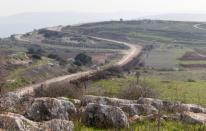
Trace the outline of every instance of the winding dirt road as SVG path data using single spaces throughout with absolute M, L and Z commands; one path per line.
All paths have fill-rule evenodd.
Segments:
M 206 29 L 199 26 L 203 25 L 205 24 L 196 24 L 192 26 L 195 28 L 201 30 L 205 30 L 206 32 Z
M 34 89 L 41 86 L 42 85 L 49 85 L 53 83 L 64 81 L 70 81 L 79 79 L 83 77 L 90 76 L 100 71 L 102 71 L 106 69 L 104 68 L 105 69 L 94 70 L 90 70 L 82 72 L 80 72 L 73 74 L 61 76 L 50 79 L 40 83 L 24 87 L 14 92 L 21 96 L 34 93 Z M 113 40 L 109 39 L 101 38 L 97 37 L 89 36 L 91 38 L 104 41 L 116 43 L 121 44 L 123 44 L 129 47 L 129 49 L 122 52 L 124 55 L 117 63 L 112 66 L 123 66 L 127 64 L 140 54 L 142 49 L 142 46 L 124 42 L 120 41 Z

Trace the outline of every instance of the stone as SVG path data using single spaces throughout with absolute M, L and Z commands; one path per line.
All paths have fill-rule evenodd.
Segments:
M 23 116 L 18 114 L 10 113 L 6 113 L 8 114 L 0 114 L 0 129 L 3 129 L 11 131 L 33 131 L 40 130 L 40 127 L 39 129 L 38 124 L 29 120 Z
M 4 114 L 0 114 L 0 130 L 17 131 L 72 131 L 74 129 L 74 125 L 73 122 L 65 120 L 56 119 L 50 120 L 52 121 L 40 122 L 34 122 L 28 119 L 21 115 L 12 113 L 6 113 Z
M 85 110 L 82 115 L 82 122 L 89 126 L 94 126 L 100 128 L 127 128 L 129 125 L 128 120 L 124 112 L 118 107 L 108 105 L 98 104 L 91 103 L 86 106 Z
M 202 113 L 187 112 L 183 112 L 181 116 L 182 117 L 182 121 L 193 124 L 206 124 L 206 114 Z
M 162 108 L 163 106 L 163 101 L 158 99 L 148 98 L 144 98 L 142 97 L 138 99 L 137 102 L 138 104 L 151 105 L 158 109 Z
M 102 104 L 106 105 L 119 106 L 123 104 L 136 104 L 137 102 L 137 100 L 128 100 L 115 98 L 111 98 L 102 96 L 100 96 L 86 95 L 82 97 L 81 100 L 82 106 L 86 106 L 87 104 L 92 103 Z
M 41 123 L 40 122 L 40 127 L 42 131 L 44 130 L 46 131 L 50 130 L 48 131 L 73 131 L 74 127 L 74 126 L 73 122 L 65 120 L 55 119 L 53 119 L 53 120 Z
M 45 121 L 53 119 L 57 119 L 70 120 L 76 113 L 76 109 L 73 103 L 69 101 L 61 100 L 54 98 L 49 98 L 45 97 L 43 98 L 36 98 L 29 109 L 28 109 L 26 113 L 26 117 L 32 120 L 37 121 Z
M 125 105 L 121 105 L 120 108 L 131 117 L 132 116 L 137 115 L 148 114 L 146 115 L 151 114 L 157 114 L 158 112 L 158 110 L 154 107 L 152 105 L 136 104 L 123 104 Z
M 81 101 L 77 99 L 71 99 L 64 97 L 59 97 L 56 99 L 62 100 L 69 101 L 73 103 L 76 107 L 80 107 L 81 105 Z
M 4 94 L 6 95 L 1 96 L 0 101 L 0 107 L 1 111 L 14 112 L 16 112 L 22 108 L 22 96 L 21 98 L 18 94 L 10 92 L 8 93 Z

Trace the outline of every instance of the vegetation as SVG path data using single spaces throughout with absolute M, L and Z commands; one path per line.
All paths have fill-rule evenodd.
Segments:
M 92 64 L 92 58 L 84 53 L 81 53 L 77 55 L 74 59 L 75 59 L 74 64 L 78 65 L 79 66 L 83 66 Z
M 193 125 L 180 122 L 176 121 L 164 121 L 166 122 L 161 122 L 160 130 L 163 131 L 191 131 L 189 130 L 198 131 L 202 131 L 206 130 L 206 128 L 205 126 L 197 125 Z M 156 120 L 155 122 L 147 121 L 143 121 L 145 122 L 139 122 L 134 124 L 128 129 L 121 129 L 121 131 L 129 130 L 134 131 L 158 131 L 157 124 Z M 118 129 L 100 129 L 89 127 L 86 126 L 78 122 L 76 122 L 75 125 L 75 131 L 115 131 Z
M 146 76 L 148 77 L 141 78 L 140 81 L 140 85 L 144 85 L 142 86 L 145 87 L 143 91 L 147 91 L 146 92 L 145 96 L 154 97 L 156 96 L 161 99 L 172 101 L 180 101 L 186 103 L 197 103 L 202 105 L 206 105 L 206 99 L 205 95 L 206 89 L 205 87 L 206 83 L 205 81 L 199 81 L 191 82 L 191 80 L 186 81 L 172 80 L 163 80 L 157 77 L 152 77 Z M 88 93 L 96 95 L 103 95 L 119 97 L 126 95 L 126 97 L 133 99 L 137 98 L 142 95 L 138 93 L 138 89 L 142 91 L 141 88 L 134 88 L 135 86 L 131 87 L 130 84 L 136 82 L 136 78 L 134 77 L 129 77 L 125 78 L 117 78 L 110 80 L 103 80 L 97 81 L 92 84 L 90 89 L 88 89 Z M 127 91 L 128 87 L 134 89 L 130 89 L 133 91 L 128 90 Z M 133 95 L 131 94 L 135 94 L 135 96 Z M 123 93 L 125 92 L 126 94 Z

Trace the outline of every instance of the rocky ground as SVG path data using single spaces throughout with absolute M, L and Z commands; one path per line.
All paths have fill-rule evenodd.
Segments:
M 45 130 L 54 131 L 70 131 L 74 130 L 74 121 L 78 121 L 82 123 L 87 126 L 95 127 L 100 128 L 113 128 L 117 129 L 122 128 L 128 129 L 131 124 L 147 120 L 150 121 L 169 121 L 167 120 L 182 121 L 187 123 L 196 124 L 206 124 L 206 108 L 193 104 L 186 104 L 164 101 L 158 99 L 146 98 L 140 98 L 137 100 L 130 100 L 97 96 L 87 95 L 81 97 L 80 100 L 74 99 L 70 99 L 62 97 L 56 98 L 51 98 L 47 97 L 37 98 L 21 97 L 12 92 L 0 97 L 0 107 L 1 111 L 0 118 L 0 129 L 5 130 L 35 131 Z

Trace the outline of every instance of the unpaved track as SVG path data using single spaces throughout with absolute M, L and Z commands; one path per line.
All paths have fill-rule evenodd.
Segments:
M 203 25 L 205 24 L 196 24 L 192 26 L 195 28 L 201 30 L 205 30 L 206 32 L 206 29 L 199 26 Z
M 34 93 L 34 89 L 41 86 L 42 85 L 49 85 L 53 83 L 64 81 L 70 81 L 79 79 L 83 77 L 89 76 L 98 72 L 99 71 L 104 70 L 106 69 L 102 69 L 98 70 L 90 70 L 82 72 L 80 72 L 73 74 L 61 76 L 53 78 L 49 80 L 47 80 L 43 82 L 36 84 L 25 87 L 22 88 L 14 92 L 21 96 Z M 105 41 L 112 42 L 120 44 L 123 44 L 129 47 L 129 49 L 124 51 L 124 55 L 122 59 L 121 59 L 115 64 L 112 66 L 123 66 L 127 64 L 140 54 L 142 49 L 142 46 L 124 42 L 120 41 L 119 41 L 108 39 L 103 38 L 88 36 L 94 39 L 102 40 Z

